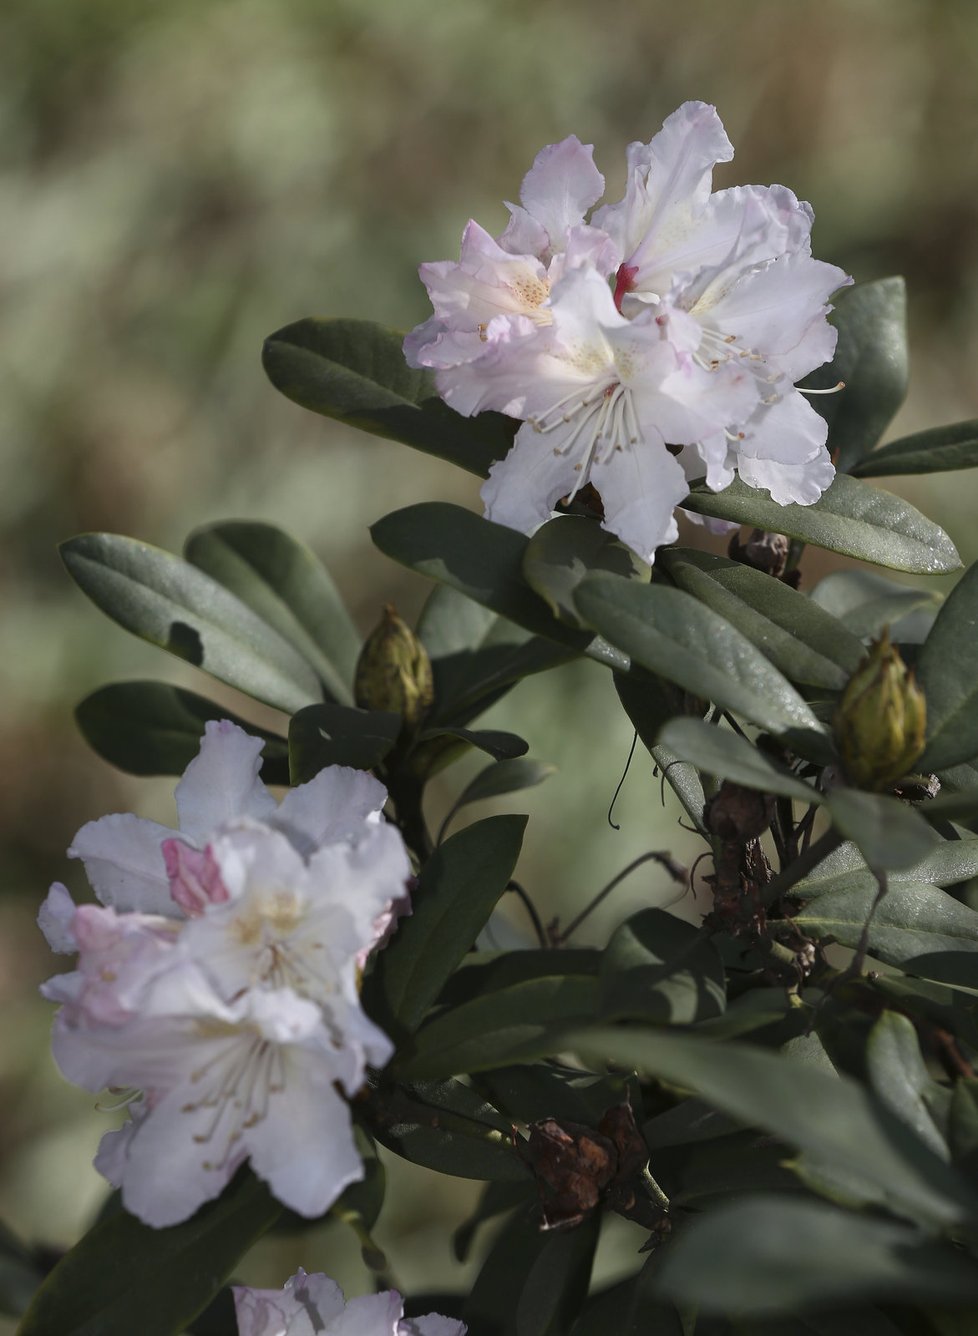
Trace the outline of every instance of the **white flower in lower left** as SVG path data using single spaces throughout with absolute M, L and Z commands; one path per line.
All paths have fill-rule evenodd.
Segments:
M 403 1300 L 395 1290 L 353 1299 L 347 1303 L 339 1286 L 322 1273 L 308 1274 L 300 1268 L 281 1291 L 233 1287 L 239 1336 L 351 1336 L 465 1336 L 467 1328 L 462 1322 L 435 1314 L 409 1320 L 403 1317 Z

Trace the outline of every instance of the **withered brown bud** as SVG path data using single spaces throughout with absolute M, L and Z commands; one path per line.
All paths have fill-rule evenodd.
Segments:
M 610 1138 L 584 1125 L 549 1118 L 530 1124 L 528 1141 L 518 1143 L 519 1153 L 532 1171 L 540 1189 L 544 1229 L 570 1228 L 579 1223 L 595 1209 L 616 1171 L 618 1158 L 615 1146 Z
M 362 708 L 388 711 L 401 714 L 406 730 L 415 729 L 433 702 L 433 678 L 430 660 L 424 645 L 411 629 L 398 615 L 392 604 L 384 606 L 381 622 L 364 642 L 355 671 L 354 692 L 356 704 Z
M 790 544 L 786 535 L 769 532 L 754 528 L 745 543 L 741 543 L 738 530 L 732 535 L 728 548 L 728 555 L 734 560 L 777 578 L 782 578 L 786 567 Z
M 761 836 L 771 823 L 774 810 L 774 800 L 772 796 L 725 779 L 717 792 L 707 803 L 704 812 L 704 819 L 708 830 L 723 841 L 744 844 Z

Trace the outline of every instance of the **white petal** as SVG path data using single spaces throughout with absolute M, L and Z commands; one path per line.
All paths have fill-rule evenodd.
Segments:
M 227 720 L 207 722 L 198 756 L 191 762 L 175 789 L 175 795 L 181 834 L 201 843 L 228 821 L 245 816 L 261 819 L 276 811 L 275 801 L 259 778 L 263 742 Z
M 180 912 L 171 897 L 161 847 L 163 840 L 174 836 L 176 832 L 157 823 L 128 814 L 113 814 L 87 824 L 78 832 L 67 854 L 82 859 L 91 886 L 102 903 L 119 909 L 178 916 Z
M 545 434 L 524 423 L 518 432 L 512 448 L 505 458 L 492 466 L 480 494 L 485 505 L 485 518 L 530 535 L 550 518 L 557 501 L 572 491 L 580 476 L 574 467 L 576 456 L 559 454 L 560 442 L 554 439 L 560 432 Z
M 343 1315 L 329 1327 L 328 1336 L 398 1336 L 403 1309 L 403 1300 L 396 1291 L 387 1291 L 379 1294 L 356 1297 L 350 1301 Z
M 50 888 L 47 896 L 41 905 L 37 918 L 37 922 L 51 949 L 56 953 L 73 954 L 79 949 L 74 931 L 74 922 L 76 906 L 66 887 L 60 883 L 54 883 Z
M 420 1318 L 403 1320 L 398 1329 L 398 1336 L 465 1336 L 466 1327 L 463 1322 L 436 1314 L 430 1314 Z
M 551 247 L 558 248 L 563 242 L 567 230 L 582 223 L 585 213 L 600 197 L 604 188 L 604 179 L 593 163 L 593 145 L 584 145 L 573 135 L 559 143 L 545 147 L 537 155 L 531 168 L 524 178 L 520 194 L 522 206 L 544 229 L 548 235 Z
M 321 1273 L 308 1274 L 301 1268 L 286 1284 L 283 1290 L 262 1290 L 239 1286 L 232 1286 L 239 1336 L 313 1336 L 326 1330 L 326 1324 L 344 1312 L 345 1304 L 342 1292 L 336 1283 Z
M 387 789 L 369 773 L 349 767 L 335 765 L 324 768 L 312 780 L 288 791 L 270 824 L 285 833 L 305 858 L 322 845 L 361 836 L 367 819 L 380 813 L 387 798 Z
M 605 514 L 603 526 L 618 537 L 642 558 L 651 563 L 659 546 L 675 541 L 678 531 L 673 511 L 688 492 L 688 486 L 682 469 L 660 440 L 656 443 L 647 436 L 637 444 L 612 453 L 609 459 L 595 464 L 591 471 L 591 481 L 601 495 Z
M 744 437 L 736 447 L 739 462 L 746 458 L 771 460 L 787 464 L 802 464 L 814 459 L 823 453 L 827 437 L 827 423 L 802 394 L 785 381 L 774 387 L 779 396 L 775 403 L 761 406 L 744 426 Z
M 793 503 L 808 505 L 815 503 L 833 480 L 835 471 L 827 451 L 823 450 L 813 459 L 796 465 L 767 459 L 742 457 L 739 462 L 738 471 L 743 481 L 751 486 L 767 489 L 776 503 L 783 505 Z
M 302 1215 L 313 1218 L 324 1213 L 350 1183 L 363 1178 L 363 1167 L 353 1137 L 349 1108 L 334 1091 L 331 1071 L 312 1055 L 292 1048 L 283 1054 L 286 1064 L 286 1089 L 282 1096 L 273 1096 L 269 1115 L 246 1132 L 253 1170 L 267 1183 L 278 1200 Z

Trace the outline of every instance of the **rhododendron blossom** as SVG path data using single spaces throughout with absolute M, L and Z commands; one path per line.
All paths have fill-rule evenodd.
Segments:
M 233 1290 L 239 1336 L 352 1336 L 465 1336 L 466 1326 L 462 1322 L 434 1314 L 412 1319 L 403 1318 L 403 1299 L 395 1290 L 359 1297 L 346 1302 L 337 1284 L 322 1273 L 308 1274 L 300 1268 L 281 1290 L 264 1290 L 235 1286 Z
M 842 270 L 811 258 L 812 209 L 783 187 L 748 186 L 712 192 L 712 167 L 733 151 L 714 108 L 692 101 L 675 112 L 649 144 L 630 145 L 625 195 L 584 220 L 602 187 L 588 148 L 572 137 L 539 153 L 505 232 L 495 241 L 473 222 L 466 229 L 460 263 L 421 266 L 435 313 L 404 342 L 409 363 L 434 370 L 439 394 L 465 416 L 493 408 L 523 421 L 510 454 L 493 466 L 482 493 L 487 517 L 529 534 L 589 482 L 601 497 L 605 526 L 646 559 L 677 535 L 673 512 L 697 477 L 719 491 L 738 473 L 747 484 L 767 488 L 777 502 L 813 503 L 832 480 L 833 468 L 825 447 L 827 427 L 794 384 L 833 356 L 836 335 L 826 319 L 830 294 L 850 281 Z
M 261 742 L 227 722 L 209 725 L 199 753 L 176 788 L 180 834 L 133 816 L 106 817 L 83 828 L 69 851 L 83 858 L 94 889 L 109 905 L 74 905 L 64 886 L 53 886 L 38 919 L 54 950 L 78 954 L 77 969 L 48 981 L 43 992 L 62 1005 L 54 1024 L 53 1053 L 66 1077 L 89 1090 L 131 1090 L 131 1121 L 105 1137 L 95 1165 L 122 1190 L 126 1207 L 154 1226 L 175 1223 L 218 1193 L 246 1158 L 282 1201 L 303 1215 L 322 1215 L 348 1183 L 362 1176 L 347 1106 L 336 1090 L 352 1097 L 364 1081 L 367 1067 L 386 1064 L 393 1045 L 359 1007 L 358 977 L 366 956 L 405 907 L 410 866 L 400 834 L 378 818 L 387 793 L 377 781 L 357 771 L 332 766 L 276 803 L 257 777 Z

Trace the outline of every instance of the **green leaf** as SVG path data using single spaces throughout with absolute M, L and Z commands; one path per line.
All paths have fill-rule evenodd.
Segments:
M 944 841 L 937 844 L 924 859 L 907 867 L 889 872 L 890 883 L 901 881 L 924 882 L 941 887 L 954 884 L 978 875 L 978 836 Z M 795 887 L 792 894 L 802 893 L 810 900 L 814 895 L 855 886 L 868 889 L 876 886 L 875 879 L 853 844 L 844 844 Z
M 974 988 L 978 972 L 978 913 L 930 884 L 895 880 L 874 911 L 869 933 L 870 954 L 909 973 L 940 982 Z M 836 940 L 844 946 L 857 947 L 877 890 L 855 881 L 847 888 L 823 893 L 806 903 L 793 920 L 804 932 Z M 804 897 L 804 887 L 797 886 L 792 893 Z
M 535 634 L 545 636 L 581 654 L 586 652 L 615 668 L 628 667 L 624 657 L 591 638 L 587 633 L 568 627 L 554 617 L 544 601 L 523 581 L 522 562 L 529 541 L 523 535 L 448 503 L 428 502 L 404 508 L 381 519 L 370 528 L 373 541 L 382 552 L 426 577 L 448 585 Z
M 366 770 L 375 768 L 393 748 L 398 739 L 402 725 L 401 715 L 392 712 L 363 710 L 329 703 L 305 707 L 292 717 L 289 728 L 289 747 L 291 782 L 297 785 L 308 781 L 326 765 L 343 765 Z
M 261 776 L 267 784 L 289 784 L 287 741 L 242 719 L 220 705 L 187 690 L 149 679 L 110 684 L 91 693 L 76 706 L 75 717 L 82 735 L 99 756 L 127 773 L 142 775 L 180 775 L 197 755 L 207 720 L 230 720 L 252 735 L 265 738 Z
M 943 1108 L 946 1115 L 950 1092 L 932 1079 L 922 1058 L 915 1027 L 907 1017 L 887 1010 L 873 1026 L 866 1049 L 867 1072 L 871 1086 L 879 1098 L 903 1121 L 943 1160 L 950 1159 L 948 1147 L 938 1128 L 933 1110 Z
M 43 1279 L 43 1271 L 30 1250 L 4 1225 L 0 1222 L 0 1313 L 16 1317 L 24 1312 Z
M 808 784 L 792 775 L 769 759 L 747 738 L 699 719 L 688 716 L 671 720 L 660 733 L 660 743 L 684 760 L 692 763 L 700 770 L 719 778 L 729 779 L 748 788 L 793 799 L 806 803 L 822 803 L 822 795 Z
M 902 277 L 891 277 L 859 285 L 839 294 L 830 320 L 838 329 L 838 342 L 832 362 L 810 375 L 805 382 L 807 388 L 830 388 L 842 379 L 846 388 L 838 394 L 817 396 L 811 402 L 829 424 L 828 446 L 839 471 L 847 472 L 872 449 L 905 399 L 908 381 L 905 283 Z
M 943 605 L 920 654 L 916 674 L 927 701 L 927 746 L 917 765 L 925 771 L 945 769 L 978 756 L 978 676 L 975 672 L 975 643 L 978 632 L 978 562 L 966 571 Z
M 823 1203 L 771 1195 L 731 1202 L 690 1223 L 665 1256 L 659 1278 L 659 1290 L 679 1303 L 695 1303 L 707 1312 L 733 1311 L 755 1316 L 803 1311 L 811 1305 L 829 1305 L 853 1299 L 912 1300 L 934 1297 L 952 1301 L 978 1298 L 978 1266 L 950 1245 L 931 1241 L 914 1227 L 847 1212 Z
M 527 817 L 516 815 L 495 816 L 469 826 L 440 845 L 422 869 L 418 885 L 412 896 L 413 913 L 402 921 L 390 943 L 377 959 L 377 964 L 364 989 L 364 1003 L 386 1029 L 387 1016 L 402 1030 L 414 1031 L 485 924 L 512 875 L 520 850 Z
M 536 786 L 541 783 L 556 771 L 557 767 L 550 763 L 524 758 L 502 759 L 484 768 L 469 783 L 456 801 L 453 810 L 457 810 L 465 805 Z
M 749 487 L 738 478 L 720 493 L 710 493 L 701 484 L 693 487 L 683 507 L 705 515 L 785 534 L 820 547 L 894 569 L 923 574 L 936 574 L 957 569 L 962 563 L 948 535 L 904 500 L 839 472 L 818 502 L 808 507 L 796 504 L 778 505 L 765 492 Z
M 911 630 L 918 619 L 910 616 L 921 610 L 935 615 L 942 597 L 931 591 L 907 588 L 875 572 L 855 570 L 836 571 L 823 578 L 812 592 L 811 601 L 831 613 L 858 639 L 878 636 L 885 625 L 891 628 L 891 639 L 904 643 L 908 640 L 905 630 Z
M 351 685 L 360 647 L 359 636 L 327 570 L 309 548 L 275 526 L 260 522 L 226 521 L 203 527 L 189 536 L 183 553 L 187 560 L 231 591 L 298 651 L 312 667 L 331 696 L 340 703 L 353 704 Z
M 429 723 L 466 723 L 523 677 L 555 667 L 576 657 L 575 651 L 532 633 L 485 607 L 448 585 L 435 585 L 426 601 L 416 628 L 432 660 L 435 699 Z
M 931 428 L 891 442 L 863 458 L 851 470 L 853 475 L 863 477 L 925 474 L 978 467 L 978 421 L 971 420 Z
M 615 930 L 602 956 L 599 1011 L 602 1020 L 643 1020 L 658 1025 L 692 1024 L 721 1014 L 725 1007 L 726 995 L 723 963 L 714 944 L 701 930 L 663 910 L 652 907 L 635 914 Z
M 474 1210 L 452 1235 L 452 1250 L 456 1261 L 464 1262 L 468 1259 L 475 1236 L 482 1224 L 518 1206 L 527 1208 L 532 1195 L 537 1193 L 525 1180 L 523 1183 L 493 1182 L 487 1183 Z
M 511 1125 L 469 1087 L 457 1081 L 446 1080 L 403 1087 L 386 1086 L 380 1098 L 362 1111 L 371 1123 L 371 1131 L 379 1142 L 406 1160 L 447 1175 L 496 1182 L 528 1182 L 529 1171 L 512 1146 Z
M 494 1240 L 463 1308 L 467 1336 L 512 1336 L 515 1331 L 515 1315 L 526 1280 L 537 1260 L 548 1244 L 548 1234 L 539 1229 L 539 1208 L 534 1206 L 510 1220 Z
M 837 785 L 825 795 L 825 801 L 835 826 L 843 836 L 856 844 L 869 867 L 878 870 L 907 868 L 925 858 L 937 843 L 937 837 L 919 812 L 892 796 L 865 792 Z
M 598 1006 L 598 983 L 591 973 L 567 973 L 562 966 L 560 951 L 544 953 L 554 958 L 543 963 L 540 975 L 482 995 L 440 1013 L 418 1030 L 413 1048 L 406 1055 L 395 1060 L 396 1072 L 409 1078 L 433 1078 L 475 1072 L 549 1055 L 559 1046 L 559 1035 L 592 1019 Z
M 628 676 L 615 672 L 614 683 L 622 706 L 664 778 L 673 790 L 696 829 L 706 836 L 704 821 L 705 793 L 699 773 L 693 765 L 683 762 L 658 740 L 662 727 L 681 708 L 676 692 L 660 679 L 637 670 Z
M 848 1174 L 864 1200 L 941 1226 L 969 1219 L 978 1202 L 940 1159 L 867 1091 L 849 1078 L 833 1076 L 814 1065 L 742 1044 L 718 1042 L 638 1027 L 626 1029 L 596 1029 L 568 1039 L 567 1044 L 587 1062 L 619 1065 L 685 1087 L 745 1124 L 766 1130 L 799 1149 L 812 1161 L 830 1166 L 836 1174 Z
M 248 1171 L 241 1171 L 217 1201 L 206 1204 L 187 1222 L 164 1229 L 153 1229 L 122 1210 L 98 1222 L 62 1259 L 47 1278 L 28 1309 L 18 1336 L 134 1336 L 177 1336 L 218 1291 L 238 1260 L 274 1222 L 282 1209 L 264 1185 Z
M 969 1177 L 973 1185 L 978 1189 L 978 1077 L 963 1077 L 955 1082 L 948 1111 L 948 1139 L 954 1161 Z
M 510 448 L 518 423 L 497 413 L 483 413 L 471 418 L 462 417 L 440 400 L 430 373 L 409 369 L 402 351 L 403 335 L 365 320 L 304 318 L 277 331 L 265 340 L 262 357 L 264 370 L 277 390 L 303 407 L 377 435 L 394 439 L 484 477 L 494 460 L 503 458 Z
M 487 1089 L 496 1105 L 507 1112 L 516 1120 L 528 1123 L 554 1117 L 597 1127 L 607 1110 L 630 1100 L 630 1081 L 617 1074 L 601 1075 L 549 1061 L 506 1066 L 482 1073 L 479 1086 Z
M 775 734 L 796 730 L 821 732 L 821 726 L 807 704 L 776 668 L 737 629 L 686 593 L 652 584 L 647 587 L 610 574 L 598 573 L 587 576 L 576 591 L 576 603 L 588 623 L 641 666 L 678 684 L 683 689 L 743 715 Z
M 523 756 L 528 749 L 528 743 L 522 738 L 515 734 L 499 730 L 470 730 L 458 727 L 446 727 L 426 728 L 419 736 L 419 742 L 438 737 L 454 737 L 482 751 L 498 760 L 511 759 Z
M 564 1336 L 587 1296 L 593 1260 L 599 1234 L 600 1218 L 595 1214 L 572 1229 L 552 1232 L 530 1269 L 518 1301 L 515 1317 L 515 1336 Z
M 530 538 L 523 557 L 522 570 L 527 583 L 549 606 L 555 616 L 577 629 L 583 626 L 574 603 L 574 592 L 586 574 L 596 570 L 606 571 L 644 583 L 651 580 L 652 568 L 594 520 L 583 516 L 565 516 L 549 520 Z
M 82 534 L 60 546 L 66 569 L 85 594 L 106 614 L 129 631 L 165 649 L 257 699 L 290 713 L 322 698 L 316 674 L 290 644 L 241 601 L 197 568 L 166 552 L 117 534 Z
M 662 564 L 676 584 L 725 618 L 751 640 L 790 680 L 833 690 L 842 689 L 864 654 L 859 639 L 817 604 L 779 580 L 742 564 L 686 549 L 666 550 L 661 555 Z

